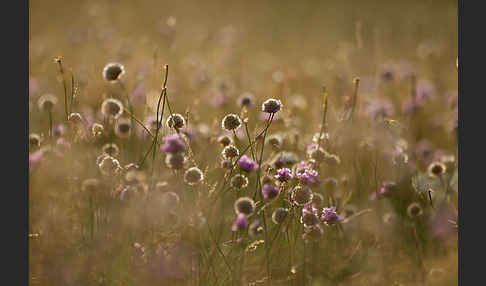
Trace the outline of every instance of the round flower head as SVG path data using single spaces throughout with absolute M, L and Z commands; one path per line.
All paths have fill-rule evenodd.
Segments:
M 123 104 L 118 100 L 113 98 L 109 98 L 105 100 L 104 100 L 101 106 L 101 111 L 103 115 L 104 116 L 110 118 L 117 119 L 122 115 L 123 111 Z
M 318 209 L 314 207 L 313 207 L 309 204 L 307 204 L 302 210 L 302 215 L 300 221 L 300 222 L 304 224 L 304 227 L 311 227 L 320 223 L 320 221 L 318 215 Z
M 438 177 L 445 173 L 446 171 L 446 165 L 441 162 L 432 162 L 428 167 L 428 169 L 427 170 L 430 177 Z
M 262 233 L 263 232 L 263 228 L 259 219 L 255 219 L 249 226 L 249 235 L 253 237 L 255 237 Z
M 344 218 L 336 213 L 336 208 L 333 206 L 332 206 L 328 208 L 323 208 L 321 218 L 320 218 L 322 222 L 327 224 L 328 225 L 333 225 L 340 221 L 344 220 Z
M 407 215 L 412 219 L 422 215 L 423 214 L 423 210 L 419 203 L 414 202 L 409 205 L 407 209 Z
M 262 111 L 266 113 L 275 113 L 279 111 L 282 107 L 283 106 L 280 100 L 279 100 L 271 98 L 267 100 L 262 104 Z
M 102 159 L 100 165 L 99 163 L 99 168 L 102 174 L 106 176 L 111 176 L 116 174 L 120 171 L 121 167 L 119 161 L 111 156 L 108 155 Z
M 238 115 L 234 114 L 229 114 L 225 116 L 222 121 L 222 128 L 228 131 L 231 131 L 236 130 L 240 127 L 241 127 L 242 122 Z
M 271 163 L 276 169 L 279 169 L 285 167 L 293 167 L 291 166 L 298 162 L 298 158 L 296 154 L 291 152 L 284 151 L 284 152 L 279 153 L 272 158 Z
M 258 170 L 259 166 L 256 162 L 246 155 L 244 155 L 238 160 L 238 164 L 241 170 L 248 172 L 252 172 L 256 170 Z
M 114 157 L 118 156 L 119 152 L 119 148 L 116 144 L 112 143 L 106 143 L 102 148 L 103 153 L 104 153 L 110 156 Z
M 288 168 L 281 168 L 277 170 L 277 175 L 274 176 L 275 178 L 281 182 L 285 182 L 293 178 L 292 171 Z
M 382 219 L 385 224 L 394 225 L 397 220 L 397 216 L 393 213 L 389 212 L 384 214 Z
M 184 117 L 180 114 L 176 113 L 169 116 L 166 122 L 166 125 L 170 128 L 180 129 L 185 126 L 185 121 Z
M 224 147 L 225 147 L 232 143 L 232 139 L 230 137 L 226 135 L 221 135 L 223 136 L 218 137 L 217 141 Z
M 264 184 L 262 188 L 262 192 L 264 200 L 272 200 L 276 198 L 279 194 L 280 193 L 280 189 L 277 187 L 273 185 L 269 184 Z
M 281 224 L 285 220 L 288 215 L 288 209 L 283 208 L 279 207 L 280 208 L 276 208 L 272 214 L 272 222 L 276 224 Z
M 116 63 L 108 63 L 104 68 L 102 74 L 103 78 L 107 81 L 112 83 L 120 79 L 121 79 L 125 72 L 124 67 L 122 64 Z
M 228 159 L 224 159 L 223 161 L 222 159 L 221 166 L 222 168 L 227 169 L 231 169 L 233 167 L 233 163 L 232 161 Z
M 307 187 L 303 186 L 296 186 L 292 191 L 291 196 L 292 202 L 299 206 L 303 206 L 312 202 L 313 197 L 313 193 L 311 189 Z
M 182 169 L 186 160 L 186 159 L 183 153 L 168 153 L 166 156 L 165 161 L 166 165 L 170 168 L 175 170 L 178 169 Z
M 231 178 L 230 183 L 231 186 L 237 189 L 241 189 L 247 187 L 248 183 L 248 179 L 245 175 L 241 174 L 236 174 Z
M 312 205 L 313 207 L 320 208 L 324 203 L 324 196 L 319 193 L 314 192 L 313 194 Z
M 172 192 L 164 192 L 162 195 L 162 201 L 164 206 L 170 209 L 173 209 L 179 204 L 180 200 L 179 196 L 176 193 Z
M 229 145 L 225 147 L 224 147 L 222 151 L 222 154 L 223 158 L 227 159 L 231 159 L 239 156 L 239 152 L 238 148 L 233 145 Z
M 45 94 L 40 97 L 38 101 L 38 105 L 40 110 L 50 112 L 48 111 L 52 111 L 53 107 L 55 106 L 57 102 L 57 98 L 54 95 L 50 94 Z
M 315 225 L 315 226 L 304 228 L 304 233 L 302 236 L 302 238 L 306 241 L 317 241 L 323 236 L 324 232 L 320 225 Z
M 95 137 L 98 137 L 103 135 L 104 129 L 103 125 L 102 125 L 98 123 L 94 123 L 91 128 L 92 135 Z
M 247 197 L 242 197 L 238 199 L 237 199 L 234 204 L 234 209 L 237 215 L 238 214 L 250 215 L 254 212 L 255 208 L 255 204 L 253 200 L 251 198 Z
M 83 120 L 83 118 L 81 114 L 79 113 L 71 113 L 68 117 L 68 122 L 69 122 L 74 125 L 77 125 L 82 124 Z
M 242 213 L 239 213 L 236 218 L 232 226 L 232 231 L 240 231 L 245 229 L 248 223 L 246 215 Z
M 84 192 L 94 192 L 98 190 L 99 190 L 101 184 L 100 183 L 98 179 L 94 178 L 89 178 L 91 179 L 86 179 L 82 182 L 81 186 L 81 190 Z
M 308 169 L 303 169 L 305 170 L 301 173 L 298 173 L 297 176 L 299 180 L 302 185 L 314 186 L 318 186 L 321 184 L 321 180 L 317 171 L 316 170 Z
M 39 135 L 34 133 L 31 133 L 29 136 L 29 148 L 34 149 L 40 147 L 41 139 Z
M 132 127 L 131 124 L 130 120 L 123 118 L 122 118 L 118 120 L 115 125 L 115 134 L 120 138 L 127 138 L 130 136 Z
M 164 138 L 164 143 L 161 147 L 161 150 L 166 153 L 175 153 L 184 152 L 185 150 L 185 145 L 183 141 L 179 135 L 177 134 L 173 134 L 165 137 Z
M 199 168 L 195 167 L 190 167 L 192 168 L 187 169 L 184 175 L 184 180 L 187 184 L 191 185 L 195 185 L 202 181 L 203 179 L 203 174 L 201 170 Z
M 238 99 L 238 104 L 242 107 L 252 107 L 253 105 L 254 98 L 252 94 L 248 92 L 244 92 Z

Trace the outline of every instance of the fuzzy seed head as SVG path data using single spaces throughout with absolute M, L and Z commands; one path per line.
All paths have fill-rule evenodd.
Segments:
M 280 207 L 278 208 L 276 208 L 272 214 L 272 222 L 275 224 L 279 224 L 283 223 L 288 215 L 288 209 Z
M 238 148 L 233 145 L 229 145 L 225 147 L 224 147 L 222 151 L 222 157 L 225 159 L 231 159 L 239 156 L 239 152 Z
M 180 169 L 182 169 L 186 160 L 185 155 L 182 153 L 170 153 L 166 155 L 165 162 L 168 167 L 175 170 Z
M 123 104 L 118 100 L 113 98 L 109 98 L 105 100 L 104 100 L 101 106 L 101 111 L 103 115 L 103 116 L 114 119 L 117 119 L 122 115 L 123 111 Z
M 241 174 L 237 174 L 233 176 L 230 181 L 230 184 L 233 188 L 240 189 L 244 188 L 248 186 L 248 179 L 245 175 Z
M 119 152 L 119 148 L 116 144 L 112 143 L 106 143 L 102 148 L 103 153 L 104 153 L 110 156 L 114 157 L 118 156 Z
M 203 179 L 203 173 L 199 168 L 195 167 L 190 167 L 192 168 L 187 169 L 184 175 L 184 180 L 187 184 L 191 185 L 195 185 L 202 181 Z
M 283 105 L 280 100 L 279 100 L 271 98 L 267 100 L 262 104 L 262 111 L 266 113 L 275 113 L 279 111 L 282 107 Z
M 45 94 L 40 97 L 38 101 L 38 105 L 40 110 L 48 112 L 52 111 L 52 110 L 57 103 L 57 99 L 54 95 L 50 94 Z
M 247 197 L 241 197 L 235 201 L 234 206 L 235 213 L 238 214 L 250 215 L 254 212 L 255 208 L 255 204 L 253 200 L 251 198 Z
M 183 116 L 180 114 L 176 113 L 169 116 L 166 122 L 166 125 L 170 128 L 181 129 L 185 124 L 185 120 Z
M 122 78 L 125 73 L 125 70 L 123 65 L 119 63 L 108 63 L 104 68 L 102 73 L 103 79 L 111 83 L 113 83 Z
M 225 116 L 222 121 L 222 128 L 228 131 L 231 131 L 236 130 L 241 127 L 242 122 L 238 115 L 234 114 L 229 114 Z
M 118 120 L 115 125 L 115 135 L 116 135 L 120 138 L 126 138 L 130 137 L 132 127 L 131 124 L 130 120 L 123 118 L 122 118 Z
M 297 186 L 292 190 L 291 197 L 293 203 L 299 206 L 303 206 L 312 202 L 313 197 L 313 193 L 311 189 L 309 187 L 301 186 Z

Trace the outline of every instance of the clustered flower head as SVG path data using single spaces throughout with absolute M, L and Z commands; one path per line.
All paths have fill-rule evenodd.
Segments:
M 252 94 L 248 92 L 245 92 L 239 97 L 238 102 L 241 107 L 249 107 L 253 106 L 253 100 L 254 102 L 253 96 Z
M 192 168 L 187 169 L 184 175 L 184 180 L 187 184 L 191 185 L 195 185 L 202 181 L 204 177 L 203 173 L 202 172 L 199 168 L 195 167 L 190 167 Z
M 103 175 L 108 176 L 112 176 L 119 173 L 122 169 L 120 164 L 118 160 L 106 154 L 103 155 L 106 155 L 102 157 L 99 164 L 98 165 L 99 169 Z
M 288 168 L 281 168 L 277 170 L 277 175 L 273 176 L 279 181 L 282 182 L 286 182 L 293 178 L 293 176 L 292 171 Z
M 423 214 L 423 210 L 419 203 L 414 202 L 409 205 L 407 209 L 407 215 L 411 218 L 413 219 L 418 217 L 422 215 Z
M 115 134 L 120 138 L 127 138 L 130 136 L 132 129 L 131 122 L 129 119 L 123 118 L 121 118 L 116 122 L 115 127 Z
M 118 100 L 113 98 L 109 98 L 105 100 L 104 100 L 101 106 L 101 111 L 103 116 L 110 118 L 117 119 L 123 114 L 123 104 Z
M 46 95 L 42 95 L 38 100 L 38 105 L 40 110 L 49 112 L 52 111 L 52 110 L 57 103 L 57 99 L 54 95 L 50 94 L 44 94 Z
M 232 226 L 232 231 L 239 231 L 244 230 L 247 226 L 248 222 L 247 217 L 245 214 L 241 213 L 239 213 L 236 218 Z
M 334 206 L 332 206 L 328 208 L 323 208 L 321 217 L 320 218 L 322 222 L 327 224 L 328 225 L 333 225 L 345 219 L 343 217 L 338 215 Z
M 114 157 L 118 156 L 119 152 L 119 147 L 114 143 L 106 143 L 102 148 L 103 153 L 104 153 L 110 156 Z
M 302 215 L 300 220 L 304 225 L 304 227 L 311 227 L 316 225 L 320 223 L 319 217 L 318 214 L 318 209 L 314 207 L 310 204 L 306 204 L 302 210 Z
M 229 114 L 225 116 L 222 121 L 222 128 L 228 131 L 234 131 L 241 127 L 242 122 L 238 115 L 234 114 Z
M 370 198 L 371 200 L 375 200 L 380 198 L 390 196 L 393 192 L 397 190 L 397 186 L 395 182 L 383 182 L 381 186 L 379 191 L 372 193 L 371 197 Z
M 241 174 L 237 174 L 233 176 L 230 181 L 230 184 L 233 188 L 240 189 L 244 188 L 248 186 L 248 179 L 245 175 Z
M 181 129 L 185 124 L 185 120 L 183 116 L 180 114 L 176 113 L 169 116 L 166 122 L 166 125 L 170 128 Z
M 124 74 L 125 74 L 125 70 L 123 65 L 119 63 L 108 63 L 104 68 L 102 73 L 103 79 L 111 83 L 115 82 L 120 79 L 121 79 Z
M 228 145 L 224 147 L 222 151 L 222 155 L 224 159 L 231 159 L 239 156 L 239 152 L 238 148 L 233 145 Z
M 184 153 L 179 153 L 169 153 L 166 155 L 165 162 L 168 167 L 175 170 L 182 169 L 186 160 Z
M 235 213 L 238 214 L 250 215 L 254 212 L 255 208 L 255 203 L 251 198 L 247 197 L 241 197 L 235 201 L 234 206 Z
M 430 177 L 438 177 L 445 173 L 446 171 L 446 166 L 444 163 L 440 162 L 432 162 L 428 167 L 428 169 L 427 170 Z
M 40 147 L 41 139 L 39 135 L 34 133 L 30 133 L 32 134 L 29 134 L 29 146 L 32 150 L 33 149 Z
M 305 186 L 297 186 L 292 190 L 291 195 L 292 202 L 299 206 L 303 206 L 312 202 L 313 194 L 312 190 L 309 187 Z
M 175 153 L 184 152 L 185 150 L 185 145 L 183 141 L 179 135 L 177 134 L 170 134 L 172 135 L 168 135 L 163 139 L 164 143 L 161 147 L 161 150 L 166 153 Z
M 243 155 L 238 161 L 238 164 L 241 170 L 248 172 L 252 172 L 258 169 L 259 167 L 258 163 L 257 163 L 249 157 L 247 155 Z
M 276 198 L 279 194 L 280 193 L 280 189 L 278 187 L 271 184 L 264 184 L 262 188 L 262 192 L 264 200 L 272 200 Z
M 262 104 L 262 110 L 263 112 L 273 114 L 278 112 L 283 106 L 283 105 L 280 100 L 279 100 L 271 98 L 267 100 Z
M 315 186 L 317 186 L 321 184 L 321 180 L 319 175 L 317 171 L 312 169 L 306 169 L 302 172 L 297 174 L 297 177 L 302 185 Z
M 104 129 L 103 125 L 102 125 L 98 123 L 94 123 L 91 128 L 92 135 L 95 137 L 101 137 L 99 136 L 103 135 Z
M 232 143 L 232 139 L 228 136 L 227 135 L 223 135 L 217 138 L 219 139 L 217 141 L 224 147 L 225 147 Z

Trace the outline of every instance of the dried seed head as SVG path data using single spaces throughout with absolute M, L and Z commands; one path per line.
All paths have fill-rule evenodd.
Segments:
M 122 115 L 123 111 L 123 104 L 118 100 L 113 98 L 109 98 L 105 100 L 104 100 L 101 106 L 101 111 L 103 115 L 104 116 L 110 118 L 117 119 Z
M 106 143 L 102 148 L 103 153 L 104 153 L 110 156 L 114 157 L 118 156 L 119 152 L 119 148 L 116 144 L 112 143 Z
M 106 176 L 112 176 L 120 172 L 121 168 L 122 169 L 118 160 L 108 155 L 107 155 L 103 158 L 102 159 L 100 165 L 99 163 L 99 168 L 102 174 Z
M 283 105 L 280 100 L 279 100 L 271 98 L 267 100 L 262 104 L 262 111 L 266 113 L 275 113 L 279 111 L 282 107 Z
M 234 114 L 229 114 L 225 116 L 222 121 L 222 128 L 228 131 L 232 131 L 237 129 L 240 127 L 241 127 L 242 122 L 238 115 Z
M 48 111 L 52 111 L 52 110 L 57 103 L 57 99 L 54 95 L 50 94 L 45 94 L 40 97 L 38 101 L 38 105 L 40 110 L 50 112 Z
M 92 126 L 91 130 L 92 134 L 94 137 L 98 137 L 103 135 L 104 129 L 103 125 L 102 125 L 98 123 L 94 123 Z
M 422 215 L 423 214 L 423 210 L 419 203 L 414 202 L 409 205 L 407 209 L 407 215 L 411 218 L 413 219 Z
M 40 147 L 41 139 L 39 135 L 34 133 L 31 133 L 29 136 L 29 148 L 31 149 L 35 149 L 39 147 Z
M 428 167 L 428 173 L 430 177 L 438 177 L 445 173 L 446 171 L 446 165 L 441 162 L 432 162 Z
M 83 118 L 81 114 L 79 113 L 72 113 L 68 116 L 68 120 L 71 124 L 76 125 L 78 125 L 83 123 Z
M 276 208 L 272 214 L 272 222 L 276 224 L 281 224 L 285 220 L 288 215 L 288 209 L 279 207 L 280 208 Z
M 130 120 L 123 118 L 122 118 L 118 120 L 115 125 L 115 134 L 120 138 L 126 138 L 130 137 L 132 127 L 131 124 Z
M 248 179 L 245 175 L 241 174 L 237 174 L 233 176 L 230 181 L 230 184 L 233 188 L 240 189 L 247 187 L 248 183 Z
M 104 68 L 102 73 L 103 79 L 111 83 L 115 82 L 120 79 L 122 78 L 125 73 L 125 70 L 123 65 L 119 63 L 108 63 Z
M 166 122 L 166 125 L 170 128 L 180 129 L 185 126 L 185 121 L 184 117 L 180 114 L 176 113 L 169 116 Z
M 202 181 L 203 179 L 203 174 L 201 170 L 199 168 L 195 167 L 192 167 L 187 170 L 186 171 L 184 175 L 184 180 L 187 184 L 191 185 L 195 185 Z
M 170 153 L 166 155 L 165 162 L 168 167 L 172 169 L 182 169 L 186 160 L 185 155 L 182 153 Z
M 242 197 L 238 199 L 237 199 L 234 204 L 234 209 L 237 215 L 238 214 L 250 215 L 254 212 L 255 208 L 255 204 L 253 200 L 251 198 L 247 197 Z
M 296 186 L 292 191 L 291 196 L 292 202 L 299 206 L 303 206 L 312 202 L 313 197 L 313 193 L 311 189 L 307 187 L 300 186 Z
M 227 135 L 223 135 L 217 138 L 219 139 L 217 141 L 224 147 L 225 147 L 232 143 L 232 139 L 228 136 Z
M 239 152 L 238 148 L 233 145 L 229 145 L 225 147 L 224 147 L 222 151 L 222 157 L 225 159 L 231 159 L 239 156 Z

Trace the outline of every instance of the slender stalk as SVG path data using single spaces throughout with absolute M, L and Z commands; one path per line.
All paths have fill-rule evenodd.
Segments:
M 251 145 L 252 140 L 251 142 L 251 137 L 249 133 L 248 126 L 247 122 L 245 120 L 243 121 L 245 128 L 246 134 L 248 139 L 251 152 L 252 158 L 254 160 L 256 160 L 252 144 Z
M 75 91 L 75 83 L 74 74 L 72 68 L 70 68 L 71 80 L 71 98 L 69 108 L 69 113 L 73 112 L 72 111 L 72 108 L 74 103 Z
M 49 125 L 48 134 L 51 139 L 53 135 L 53 133 L 52 135 L 53 131 L 53 127 L 52 112 L 50 109 L 48 112 L 49 121 Z
M 328 95 L 327 89 L 324 85 L 323 87 L 323 115 L 322 120 L 321 127 L 318 140 L 318 149 L 320 148 L 321 144 L 321 137 L 325 130 L 327 109 L 328 103 L 327 105 Z
M 59 71 L 60 75 L 62 78 L 64 92 L 65 104 L 65 112 L 66 120 L 67 122 L 69 114 L 68 111 L 68 102 L 67 87 L 66 80 L 64 76 L 64 69 L 62 65 L 62 56 L 57 56 L 59 57 L 55 58 L 55 62 L 57 63 L 59 67 Z
M 354 86 L 353 103 L 351 108 L 351 112 L 350 115 L 349 120 L 352 120 L 357 104 L 358 96 L 358 90 L 359 86 L 360 78 L 356 77 L 353 81 Z

